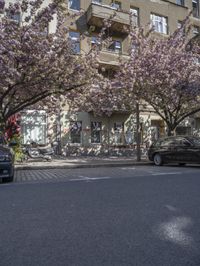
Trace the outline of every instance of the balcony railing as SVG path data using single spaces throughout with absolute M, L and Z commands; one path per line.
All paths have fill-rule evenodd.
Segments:
M 99 63 L 102 64 L 113 66 L 118 66 L 119 64 L 119 59 L 120 57 L 122 61 L 127 61 L 129 57 L 128 56 L 128 55 L 121 53 L 123 52 L 110 50 L 106 48 L 102 48 L 99 55 Z
M 129 14 L 119 9 L 118 9 L 114 6 L 105 5 L 98 2 L 98 3 L 93 1 L 90 5 L 87 11 L 87 23 L 94 26 L 99 27 L 99 28 L 103 26 L 103 23 L 104 19 L 110 19 L 112 16 L 112 24 L 111 26 L 112 30 L 120 32 L 123 32 L 124 30 L 124 26 L 129 26 L 130 24 L 130 18 Z

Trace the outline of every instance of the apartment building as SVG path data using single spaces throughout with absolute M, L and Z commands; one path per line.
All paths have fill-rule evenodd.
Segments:
M 200 33 L 200 0 L 114 0 L 66 0 L 66 7 L 70 13 L 82 14 L 76 16 L 72 19 L 66 18 L 66 25 L 70 28 L 69 37 L 74 43 L 75 53 L 80 54 L 89 51 L 96 42 L 98 33 L 103 24 L 103 20 L 108 18 L 115 13 L 110 30 L 110 35 L 113 41 L 106 47 L 102 47 L 100 53 L 99 62 L 106 70 L 107 76 L 112 75 L 118 66 L 118 62 L 119 54 L 125 61 L 128 55 L 127 51 L 128 47 L 128 34 L 123 28 L 130 25 L 130 17 L 129 13 L 133 14 L 132 18 L 135 25 L 148 27 L 149 24 L 154 25 L 155 37 L 162 38 L 174 32 L 189 13 L 192 12 L 191 21 L 193 28 L 192 37 Z M 41 112 L 29 111 L 22 114 L 21 119 L 22 130 L 24 142 L 33 139 L 41 144 L 45 144 L 56 141 L 61 144 L 62 151 L 67 154 L 72 154 L 77 152 L 91 154 L 95 154 L 108 151 L 108 147 L 121 148 L 125 149 L 134 146 L 136 142 L 136 119 L 135 115 L 130 113 L 117 111 L 110 116 L 98 117 L 91 113 L 69 111 L 67 106 L 63 108 L 52 119 L 48 118 L 46 112 Z M 165 126 L 160 117 L 150 110 L 141 113 L 140 121 L 141 119 L 141 140 L 143 144 L 148 139 L 153 139 L 165 134 Z M 197 116 L 190 118 L 177 128 L 177 133 L 186 134 L 193 133 L 194 130 L 200 131 L 200 117 Z M 79 38 L 83 32 L 88 38 Z
M 129 12 L 133 13 L 133 22 L 135 25 L 142 26 L 154 25 L 155 37 L 162 38 L 175 31 L 188 14 L 192 12 L 191 22 L 193 29 L 191 36 L 199 34 L 200 26 L 200 5 L 199 0 L 127 0 L 120 1 L 110 0 L 69 0 L 66 4 L 69 11 L 73 13 L 81 11 L 81 16 L 76 18 L 76 21 L 65 21 L 70 28 L 69 36 L 76 44 L 76 53 L 83 53 L 89 51 L 92 45 L 97 41 L 96 37 L 103 24 L 103 20 L 109 18 L 115 12 L 110 31 L 110 35 L 113 41 L 106 47 L 102 47 L 99 61 L 100 65 L 104 67 L 109 77 L 118 66 L 118 60 L 119 54 L 125 61 L 128 55 L 127 51 L 128 47 L 128 36 L 123 27 L 129 26 L 130 20 Z M 127 112 L 115 112 L 109 117 L 96 117 L 95 114 L 82 112 L 77 113 L 69 112 L 67 108 L 62 110 L 58 117 L 59 133 L 57 130 L 57 135 L 62 144 L 63 150 L 68 154 L 79 151 L 81 153 L 98 153 L 105 152 L 108 147 L 120 148 L 133 147 L 136 142 L 136 119 L 135 115 Z M 156 138 L 165 134 L 165 126 L 160 117 L 150 110 L 145 112 L 141 112 L 141 140 L 143 144 L 147 140 Z M 195 130 L 199 130 L 200 126 L 200 118 L 194 116 L 183 123 L 177 129 L 177 133 L 182 134 L 191 134 Z M 84 31 L 88 37 L 83 40 L 80 37 Z

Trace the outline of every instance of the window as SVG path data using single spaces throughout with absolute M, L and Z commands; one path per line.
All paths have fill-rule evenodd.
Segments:
M 115 51 L 117 52 L 121 52 L 122 46 L 121 48 L 121 43 L 122 42 L 118 41 L 113 42 L 115 43 Z
M 186 147 L 184 146 L 188 147 L 192 145 L 191 144 L 187 139 L 183 139 L 181 138 L 176 140 L 180 141 L 179 142 L 179 145 L 182 146 Z
M 199 17 L 199 0 L 192 0 L 192 4 L 193 14 L 194 17 Z
M 108 48 L 109 51 L 111 51 L 119 53 L 123 50 L 122 49 L 121 41 L 116 40 L 111 43 L 111 44 Z
M 193 35 L 195 36 L 199 34 L 200 32 L 200 27 L 196 26 L 193 26 Z
M 117 1 L 113 1 L 111 5 L 111 7 L 113 7 L 115 9 L 121 9 L 121 2 Z
M 168 138 L 160 142 L 161 147 L 166 146 L 174 146 L 178 144 L 177 140 L 173 138 L 171 139 L 172 138 Z
M 7 17 L 11 20 L 16 21 L 19 25 L 21 18 L 20 12 L 13 13 L 7 12 Z
M 176 0 L 176 4 L 183 6 L 185 5 L 184 0 Z
M 182 23 L 183 22 L 179 21 L 177 23 L 177 28 L 180 29 L 182 25 Z
M 101 143 L 101 122 L 91 122 L 91 143 Z
M 129 129 L 130 130 L 127 130 L 125 134 L 124 133 L 126 145 L 127 143 L 129 145 L 134 143 L 135 140 L 136 142 L 136 131 L 133 131 Z
M 70 31 L 69 33 L 69 37 L 72 43 L 73 47 L 73 51 L 75 54 L 79 54 L 80 52 L 80 33 L 78 32 Z
M 3 13 L 4 12 L 5 2 L 4 0 L 0 0 L 0 13 Z
M 191 135 L 191 127 L 187 126 L 189 127 L 185 126 L 178 126 L 176 129 L 176 135 Z
M 139 50 L 139 45 L 135 43 L 131 42 L 130 50 L 131 54 L 136 54 Z
M 130 10 L 131 16 L 131 20 L 132 26 L 139 26 L 139 9 L 137 8 L 131 8 Z
M 100 44 L 100 42 L 98 38 L 99 37 L 93 36 L 91 38 L 91 44 L 92 48 L 94 46 L 99 46 Z
M 168 33 L 168 29 L 167 18 L 163 16 L 160 16 L 155 14 L 151 14 L 151 16 L 152 26 L 153 26 L 155 31 L 161 33 L 166 34 Z
M 194 58 L 194 63 L 199 66 L 200 64 L 200 58 L 199 57 L 195 57 L 197 58 Z
M 185 27 L 181 28 L 183 29 L 180 28 L 182 27 L 182 21 L 178 21 L 177 24 L 177 28 L 180 29 L 182 29 L 181 30 L 183 34 L 185 35 Z
M 68 4 L 69 8 L 69 9 L 76 10 L 80 10 L 80 0 L 69 0 Z
M 115 123 L 114 124 L 114 140 L 116 144 L 124 143 L 123 142 L 123 138 L 124 126 L 123 122 L 117 122 Z
M 71 121 L 70 124 L 70 133 L 71 143 L 81 143 L 82 129 L 82 122 L 80 121 L 74 122 L 76 121 Z
M 49 34 L 49 26 L 48 24 L 45 28 L 45 25 L 42 29 L 41 27 L 40 30 L 39 34 L 44 36 L 48 36 Z
M 101 4 L 102 2 L 102 0 L 92 0 L 92 3 L 96 3 Z
M 47 125 L 46 112 L 44 111 L 38 111 L 34 110 L 36 111 L 27 111 L 23 113 L 21 117 L 21 122 L 22 134 L 23 140 L 22 138 L 23 144 L 31 143 L 29 142 L 33 141 L 36 142 L 39 144 L 46 144 Z

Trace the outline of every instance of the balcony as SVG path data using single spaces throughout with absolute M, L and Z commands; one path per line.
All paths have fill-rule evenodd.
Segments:
M 111 28 L 113 31 L 120 32 L 125 32 L 124 27 L 130 25 L 130 21 L 129 14 L 114 7 L 97 3 L 91 3 L 87 11 L 87 23 L 90 25 L 100 28 L 103 26 L 103 21 L 104 19 L 108 19 L 115 14 L 115 15 L 112 19 L 112 23 Z
M 99 62 L 100 64 L 112 67 L 117 67 L 119 64 L 119 58 L 121 58 L 122 62 L 127 61 L 129 57 L 128 55 L 118 53 L 118 52 L 111 51 L 107 49 L 103 48 L 100 52 L 99 57 Z

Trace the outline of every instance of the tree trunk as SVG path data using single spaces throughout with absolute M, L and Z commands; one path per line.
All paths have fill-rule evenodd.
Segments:
M 137 148 L 136 150 L 137 152 L 137 160 L 138 162 L 141 161 L 141 150 L 140 143 L 141 145 L 140 141 L 141 143 L 140 138 L 141 140 L 140 132 L 140 116 L 139 103 L 136 103 L 136 135 L 137 137 L 136 142 L 137 146 L 136 144 Z
M 175 131 L 174 133 L 176 127 L 168 124 L 167 127 L 167 136 L 174 136 L 175 135 Z
M 0 134 L 4 133 L 3 134 L 5 133 L 6 123 L 6 122 L 1 112 L 0 113 Z

